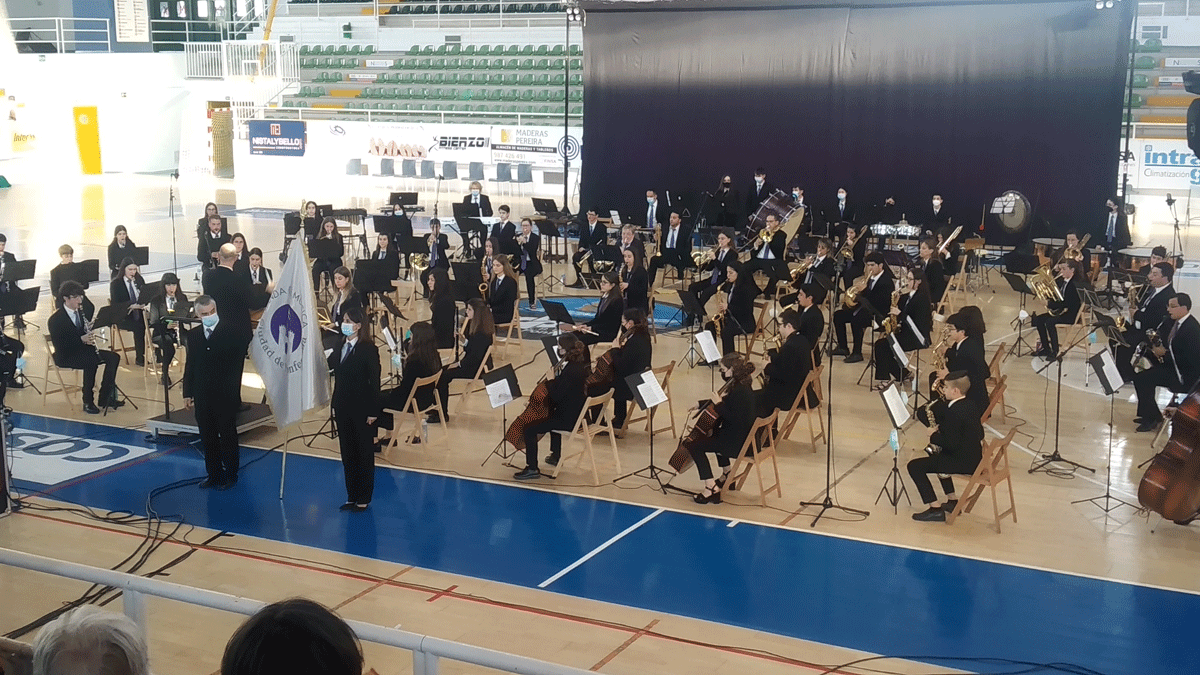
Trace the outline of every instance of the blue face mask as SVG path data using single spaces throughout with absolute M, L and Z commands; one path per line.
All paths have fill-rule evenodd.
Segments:
M 801 197 L 799 192 L 793 192 L 793 197 L 795 200 L 799 200 Z
M 357 333 L 353 324 L 345 322 L 341 324 L 341 331 L 344 336 L 349 337 Z
M 647 202 L 648 204 L 652 204 L 655 200 L 651 197 L 647 197 Z
M 201 321 L 204 327 L 209 328 L 213 328 L 217 325 L 219 320 L 219 316 L 216 313 L 209 315 L 201 317 Z
M 396 368 L 402 368 L 402 363 L 401 356 L 398 354 L 393 354 L 391 357 L 391 361 L 392 365 Z
M 471 194 L 476 197 L 480 195 L 480 191 L 478 190 L 471 190 Z

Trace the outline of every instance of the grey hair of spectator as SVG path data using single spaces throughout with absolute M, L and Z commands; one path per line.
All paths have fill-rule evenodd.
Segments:
M 149 675 L 149 660 L 148 649 L 142 632 L 134 622 L 124 615 L 85 604 L 46 624 L 38 634 L 33 646 L 33 675 Z

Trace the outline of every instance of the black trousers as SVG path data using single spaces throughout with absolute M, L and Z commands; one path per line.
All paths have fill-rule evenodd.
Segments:
M 135 353 L 138 358 L 144 358 L 146 343 L 146 329 L 142 312 L 140 311 L 135 311 L 128 316 L 125 321 L 120 324 L 119 329 L 126 330 L 132 332 L 135 346 Z
M 203 446 L 206 470 L 209 479 L 218 483 L 237 479 L 240 457 L 236 425 L 237 408 L 228 401 L 210 401 L 204 396 L 194 398 L 194 411 Z
M 722 328 L 720 337 L 723 355 L 728 354 L 735 351 L 735 336 L 747 334 L 740 325 L 728 316 L 726 316 Z M 705 329 L 712 334 L 715 338 L 717 334 L 714 321 L 710 321 L 705 324 Z
M 582 283 L 582 277 L 581 260 L 588 251 L 587 249 L 579 249 L 572 255 L 572 264 L 575 270 L 577 283 Z M 594 256 L 588 259 L 587 264 L 589 269 L 589 273 L 595 274 L 595 270 L 594 263 L 595 259 Z
M 311 270 L 314 288 L 318 292 L 320 292 L 320 280 L 323 273 L 329 278 L 331 285 L 333 271 L 343 265 L 342 258 L 319 258 L 313 262 L 312 270 Z
M 152 334 L 152 339 L 154 346 L 157 360 L 167 368 L 174 359 L 176 352 L 176 348 L 173 336 L 169 329 L 156 330 Z
M 1175 376 L 1168 365 L 1160 365 L 1134 375 L 1132 379 L 1137 397 L 1137 414 L 1140 419 L 1155 420 L 1161 419 L 1162 413 L 1156 401 L 1156 389 L 1160 386 L 1170 388 L 1174 391 L 1177 385 Z
M 84 403 L 95 404 L 94 396 L 96 373 L 100 365 L 104 366 L 100 392 L 102 401 L 106 400 L 115 393 L 115 384 L 116 370 L 120 362 L 120 358 L 115 352 L 104 350 L 94 353 L 84 350 L 74 359 L 58 364 L 62 367 L 82 371 L 82 393 Z
M 570 431 L 572 422 L 563 422 L 552 419 L 536 424 L 527 426 L 524 431 L 524 436 L 527 468 L 538 469 L 538 452 L 537 445 L 539 436 L 556 430 Z M 551 454 L 557 457 L 561 455 L 562 441 L 562 434 L 550 433 L 550 444 Z
M 745 264 L 744 274 L 752 275 L 755 270 L 762 270 L 768 277 L 768 281 L 762 292 L 769 297 L 773 297 L 777 283 L 787 278 L 788 274 L 788 269 L 785 261 L 780 259 L 769 259 L 753 258 Z
M 715 438 L 710 437 L 701 439 L 690 446 L 689 451 L 696 466 L 699 477 L 703 480 L 713 479 L 713 472 L 707 456 L 710 452 L 715 454 L 719 466 L 723 468 L 728 467 L 733 456 L 719 446 Z
M 537 275 L 528 270 L 522 273 L 525 279 L 527 294 L 529 305 L 531 308 L 536 302 L 536 289 Z
M 340 452 L 343 465 L 348 503 L 367 504 L 371 502 L 373 493 L 375 468 L 373 443 L 374 433 L 362 411 L 335 409 L 334 414 L 337 427 Z
M 1145 337 L 1145 331 L 1131 328 L 1125 331 L 1122 336 L 1129 346 L 1125 347 L 1110 343 L 1118 370 L 1126 382 L 1131 382 L 1135 374 L 1134 368 L 1131 362 L 1135 348 Z
M 449 390 L 450 382 L 455 379 L 469 379 L 474 376 L 475 372 L 468 372 L 457 366 L 443 367 L 441 376 L 438 381 L 437 388 L 440 398 L 442 406 L 441 412 L 444 418 L 447 416 L 449 404 Z
M 696 295 L 700 306 L 704 307 L 709 300 L 717 293 L 720 284 L 712 284 L 710 279 L 695 281 L 688 286 L 688 291 Z M 694 319 L 689 314 L 687 318 Z
M 676 268 L 680 277 L 682 277 L 684 270 L 693 267 L 693 259 L 689 256 L 685 257 L 675 250 L 665 249 L 661 255 L 652 256 L 650 260 L 648 271 L 649 282 L 651 286 L 655 285 L 657 273 L 659 269 L 671 266 Z
M 618 377 L 613 384 L 613 403 L 614 413 L 612 419 L 612 426 L 617 429 L 621 428 L 625 422 L 629 407 L 629 402 L 634 399 L 632 393 L 629 389 L 628 385 L 623 378 Z
M 902 368 L 900 362 L 895 356 L 890 339 L 882 338 L 874 342 L 873 355 L 875 366 L 875 380 L 902 380 Z M 910 333 L 902 331 L 898 339 L 902 350 L 908 352 L 920 350 L 923 346 L 914 339 L 909 338 Z
M 961 474 L 968 475 L 973 474 L 977 467 L 952 456 L 938 454 L 933 456 L 921 457 L 911 460 L 907 465 L 908 472 L 919 493 L 923 503 L 930 504 L 938 500 L 929 478 L 929 474 Z M 954 493 L 955 489 L 952 479 L 948 476 L 939 479 L 943 492 L 947 495 Z
M 854 354 L 862 354 L 863 335 L 866 329 L 872 322 L 872 314 L 866 309 L 861 307 L 851 308 L 842 307 L 833 313 L 833 320 L 838 346 L 845 349 L 847 345 L 846 326 L 849 325 L 853 339 L 853 347 L 850 351 Z
M 1049 349 L 1057 354 L 1059 347 L 1058 332 L 1055 326 L 1061 324 L 1069 324 L 1074 323 L 1074 319 L 1064 316 L 1057 316 L 1047 313 L 1041 313 L 1033 315 L 1032 322 L 1037 329 L 1044 349 Z

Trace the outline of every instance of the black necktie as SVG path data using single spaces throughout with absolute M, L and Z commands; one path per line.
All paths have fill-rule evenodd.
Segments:
M 81 335 L 85 333 L 84 324 L 82 318 L 81 310 L 76 310 L 72 313 L 74 322 L 78 330 Z

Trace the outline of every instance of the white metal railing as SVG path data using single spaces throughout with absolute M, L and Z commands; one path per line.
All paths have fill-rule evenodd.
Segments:
M 262 16 L 247 16 L 247 17 L 223 19 L 216 18 L 202 19 L 150 19 L 151 42 L 157 46 L 185 45 L 191 43 L 212 43 L 230 40 L 239 40 L 248 35 L 266 18 Z
M 188 79 L 220 79 L 224 78 L 222 66 L 222 52 L 220 43 L 189 43 L 184 45 L 186 70 L 185 74 Z
M 52 44 L 58 53 L 68 53 L 81 51 L 100 52 L 111 52 L 111 38 L 109 19 L 60 17 L 32 17 L 30 18 L 9 18 L 8 23 L 18 49 L 35 44 Z
M 266 605 L 259 601 L 163 581 L 0 548 L 0 564 L 8 566 L 121 589 L 124 612 L 146 635 L 150 626 L 147 621 L 146 596 L 158 597 L 196 606 L 250 616 Z M 360 640 L 407 650 L 413 654 L 413 675 L 438 675 L 439 661 L 443 658 L 501 671 L 529 675 L 594 675 L 589 671 L 395 629 L 357 621 L 347 621 Z
M 516 119 L 516 125 L 555 126 L 563 122 L 565 116 L 561 113 L 529 113 L 519 112 L 507 113 L 445 110 L 440 111 L 392 110 L 329 108 L 266 107 L 254 110 L 250 118 L 259 119 L 269 118 L 274 119 L 313 120 L 348 119 L 368 121 L 394 121 L 400 118 L 411 119 L 416 118 L 424 122 L 493 124 L 496 118 L 503 118 L 507 122 Z M 584 116 L 571 114 L 568 119 L 577 124 Z
M 196 79 L 251 78 L 277 79 L 287 83 L 300 81 L 298 52 L 300 47 L 292 42 L 238 40 L 234 41 L 190 43 L 183 44 L 185 55 L 186 77 Z M 271 96 L 262 100 L 259 104 L 264 104 L 273 99 L 279 90 L 275 89 Z

